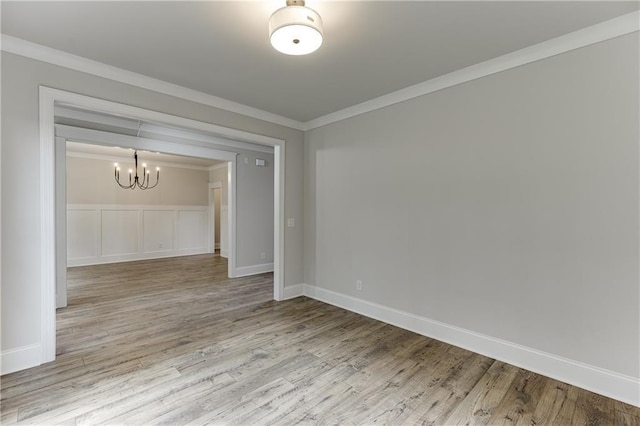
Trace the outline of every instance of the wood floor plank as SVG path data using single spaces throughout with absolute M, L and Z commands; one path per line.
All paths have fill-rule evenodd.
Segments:
M 456 408 L 444 422 L 449 425 L 488 424 L 495 409 L 506 395 L 518 372 L 517 368 L 501 362 L 496 361 L 467 396 Z
M 640 426 L 640 409 L 589 392 L 306 297 L 280 302 L 272 301 L 273 282 L 271 273 L 235 279 L 226 278 L 226 260 L 214 254 L 75 268 L 68 269 L 69 307 L 57 311 L 58 355 L 55 362 L 0 377 L 0 424 L 26 424 L 113 425 L 128 424 L 191 424 L 264 425 L 373 424 L 406 425 L 493 424 L 561 425 L 602 424 Z

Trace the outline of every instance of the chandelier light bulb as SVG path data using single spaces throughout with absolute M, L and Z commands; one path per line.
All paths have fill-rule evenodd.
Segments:
M 269 21 L 269 31 L 271 44 L 277 50 L 282 53 L 290 55 L 305 55 L 313 52 L 319 48 L 323 42 L 323 37 L 322 20 L 319 14 L 313 10 L 305 6 L 304 0 L 287 0 L 287 6 L 276 11 L 272 15 Z

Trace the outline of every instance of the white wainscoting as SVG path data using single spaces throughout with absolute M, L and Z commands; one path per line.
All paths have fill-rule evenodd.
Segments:
M 86 205 L 68 204 L 67 209 L 67 266 L 78 266 L 195 254 L 208 253 L 208 222 L 209 208 L 205 206 L 168 206 Z

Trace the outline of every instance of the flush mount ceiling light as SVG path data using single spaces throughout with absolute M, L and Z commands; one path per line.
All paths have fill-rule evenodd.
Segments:
M 272 15 L 269 21 L 269 31 L 271 44 L 277 50 L 285 54 L 292 55 L 303 55 L 311 53 L 318 49 L 321 45 L 323 41 L 322 20 L 319 14 L 313 10 L 305 6 L 305 0 L 286 0 L 287 6 L 276 11 Z

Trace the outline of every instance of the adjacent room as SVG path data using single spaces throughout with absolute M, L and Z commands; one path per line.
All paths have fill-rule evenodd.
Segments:
M 640 1 L 369 1 L 272 0 L 192 2 L 3 1 L 1 5 L 0 294 L 0 423 L 4 424 L 527 424 L 531 425 L 640 424 Z

